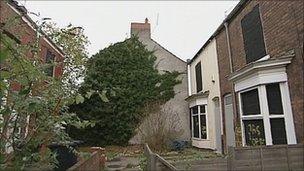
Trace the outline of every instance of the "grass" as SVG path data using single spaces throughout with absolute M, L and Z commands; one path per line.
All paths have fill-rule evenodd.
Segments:
M 212 150 L 200 149 L 192 147 L 188 148 L 183 149 L 185 150 L 179 151 L 175 151 L 165 152 L 160 154 L 163 158 L 172 162 L 176 162 L 189 161 L 200 160 L 210 158 L 222 157 L 222 155 L 217 154 L 213 151 Z

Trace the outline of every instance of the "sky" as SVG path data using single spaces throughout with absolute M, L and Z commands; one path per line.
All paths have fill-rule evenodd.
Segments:
M 76 26 L 82 26 L 91 43 L 87 48 L 91 56 L 100 50 L 110 45 L 124 40 L 130 36 L 130 28 L 131 22 L 144 22 L 145 18 L 148 18 L 151 25 L 151 37 L 174 54 L 184 60 L 191 59 L 214 32 L 228 14 L 239 1 L 31 1 L 25 0 L 20 2 L 31 12 L 39 13 L 40 17 L 38 18 L 33 15 L 29 15 L 35 20 L 47 17 L 50 18 L 61 27 L 67 26 L 70 23 Z

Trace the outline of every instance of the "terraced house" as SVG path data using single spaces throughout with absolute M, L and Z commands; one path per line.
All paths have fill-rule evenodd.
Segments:
M 193 59 L 188 62 L 188 72 L 190 93 L 188 98 L 192 121 L 192 142 L 194 146 L 219 150 L 221 149 L 219 145 L 222 141 L 223 150 L 230 146 L 272 145 L 279 144 L 295 144 L 303 142 L 303 66 L 303 17 L 304 1 L 254 1 L 242 0 L 238 4 L 226 18 L 214 33 L 198 52 Z M 211 65 L 217 69 L 210 67 L 208 58 L 212 58 L 211 61 L 216 61 L 218 65 Z M 219 110 L 216 106 L 217 100 L 220 104 Z M 222 113 L 219 117 L 218 110 Z M 214 131 L 218 128 L 222 131 Z
M 57 65 L 50 65 L 45 71 L 48 76 L 53 77 L 60 78 L 63 73 L 63 67 L 64 54 L 62 50 L 46 36 L 43 32 L 39 31 L 39 29 L 35 22 L 29 17 L 28 12 L 24 6 L 19 5 L 16 1 L 11 0 L 9 1 L 0 1 L 0 25 L 1 33 L 5 35 L 11 39 L 15 43 L 20 45 L 25 46 L 33 47 L 37 40 L 37 34 L 41 34 L 38 40 L 39 49 L 38 47 L 38 55 L 41 59 L 42 62 L 51 64 L 52 63 L 57 62 Z M 20 134 L 25 137 L 30 130 L 30 126 L 35 119 L 34 116 L 32 116 L 24 119 L 26 123 L 19 123 L 22 125 L 19 130 Z M 10 89 L 13 91 L 19 91 L 21 88 L 21 84 L 16 82 L 10 82 Z M 26 51 L 25 54 L 30 59 L 34 57 L 33 51 Z M 1 71 L 7 70 L 5 63 L 1 65 Z M 11 130 L 1 130 L 5 133 L 9 134 Z M 1 99 L 3 105 L 6 101 L 6 99 Z M 5 118 L 0 118 L 0 122 L 3 119 L 9 119 L 4 117 Z

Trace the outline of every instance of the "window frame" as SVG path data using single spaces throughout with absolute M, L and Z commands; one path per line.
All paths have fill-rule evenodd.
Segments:
M 51 51 L 52 50 L 46 49 L 45 60 L 45 64 L 50 64 L 51 64 L 53 65 L 48 67 L 52 67 L 52 75 L 49 75 L 45 70 L 45 74 L 50 77 L 54 77 L 55 75 L 56 66 L 52 64 L 56 63 L 55 62 L 56 60 L 56 54 Z M 47 59 L 48 55 L 49 52 L 51 56 L 52 54 L 53 58 L 52 61 L 49 63 L 48 63 Z M 50 68 L 46 68 L 46 69 L 47 70 Z
M 195 79 L 196 93 L 202 92 L 203 90 L 203 78 L 202 65 L 201 61 L 200 61 L 196 63 L 194 69 L 195 67 Z M 199 85 L 198 83 L 197 66 L 200 65 L 200 78 L 199 76 L 200 80 L 201 85 L 200 85 L 201 87 L 200 88 L 202 89 L 198 90 L 198 85 Z
M 192 129 L 191 134 L 191 138 L 194 140 L 207 140 L 209 139 L 208 126 L 208 120 L 207 109 L 207 105 L 205 104 L 200 104 L 202 105 L 197 105 L 190 107 L 191 119 L 191 127 Z M 200 116 L 205 116 L 206 126 L 206 138 L 202 138 L 201 133 L 201 120 Z M 196 116 L 198 117 L 199 127 L 199 137 L 194 137 L 194 124 L 193 119 L 194 121 L 193 117 Z M 198 108 L 198 112 L 197 114 L 193 114 L 193 109 L 191 108 L 193 108 L 196 107 Z M 200 108 L 200 106 L 204 106 L 205 108 L 205 113 L 201 113 Z
M 273 145 L 273 142 L 271 130 L 271 124 L 270 119 L 280 118 L 284 119 L 287 144 L 294 144 L 296 140 L 292 137 L 292 133 L 290 133 L 290 129 L 289 127 L 293 124 L 289 123 L 294 121 L 289 118 L 286 113 L 288 112 L 286 108 L 286 103 L 284 106 L 284 101 L 288 101 L 288 97 L 286 97 L 287 90 L 288 92 L 288 87 L 287 82 L 275 82 L 273 83 L 268 83 L 271 84 L 279 84 L 281 96 L 282 105 L 283 109 L 283 114 L 279 115 L 280 114 L 272 115 L 269 112 L 266 85 L 268 84 L 258 85 L 238 92 L 238 98 L 240 105 L 239 104 L 240 117 L 242 140 L 243 146 L 247 146 L 246 142 L 244 120 L 252 120 L 261 119 L 263 120 L 264 128 L 264 132 L 266 145 Z M 241 93 L 243 93 L 254 89 L 258 89 L 258 95 L 260 102 L 260 110 L 261 114 L 259 115 L 243 115 Z
M 268 56 L 267 53 L 267 48 L 266 44 L 264 31 L 263 26 L 263 21 L 261 15 L 260 8 L 259 4 L 257 4 L 241 19 L 241 26 L 243 41 L 245 56 L 246 64 L 248 64 L 257 61 L 261 60 L 266 57 Z M 243 26 L 243 22 L 246 17 L 250 14 L 256 10 L 257 8 L 259 17 L 258 15 L 258 17 L 260 22 L 261 31 L 262 41 L 264 46 L 264 50 L 265 54 L 263 56 L 257 57 L 252 57 L 255 59 L 250 59 L 250 57 L 248 57 L 247 52 L 245 41 L 245 36 L 244 31 L 245 33 Z M 255 40 L 256 42 L 256 39 Z

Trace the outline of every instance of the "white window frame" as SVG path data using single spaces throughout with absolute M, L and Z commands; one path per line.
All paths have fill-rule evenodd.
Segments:
M 286 134 L 287 144 L 296 144 L 296 137 L 295 137 L 293 121 L 291 108 L 290 101 L 289 92 L 287 82 L 273 82 L 279 84 L 281 95 L 282 104 L 283 110 L 283 114 L 281 115 L 275 114 L 277 115 L 271 115 L 269 112 L 267 97 L 266 88 L 266 84 L 260 85 L 238 92 L 238 99 L 240 103 L 239 107 L 240 115 L 240 119 L 242 134 L 242 138 L 243 146 L 246 146 L 246 142 L 244 125 L 243 120 L 263 119 L 264 128 L 264 132 L 266 145 L 273 145 L 271 131 L 270 119 L 275 118 L 283 118 L 285 123 L 285 128 Z M 243 115 L 241 93 L 247 92 L 254 89 L 257 89 L 259 98 L 260 110 L 261 114 L 257 115 Z M 271 84 L 273 83 L 268 83 Z
M 192 139 L 197 140 L 207 140 L 209 139 L 208 126 L 208 120 L 207 109 L 207 105 L 205 104 L 200 104 L 202 105 L 197 105 L 193 106 L 190 108 L 191 116 L 191 129 L 192 127 L 191 135 Z M 204 115 L 206 119 L 205 118 L 206 126 L 206 135 L 207 133 L 206 139 L 202 138 L 201 135 L 201 120 L 200 116 L 203 115 Z M 194 116 L 198 116 L 199 128 L 199 137 L 194 137 L 194 125 L 193 118 Z M 198 112 L 197 114 L 193 114 L 193 110 L 192 109 L 193 107 L 197 107 L 198 108 Z M 200 106 L 205 106 L 205 113 L 201 113 L 200 108 Z

